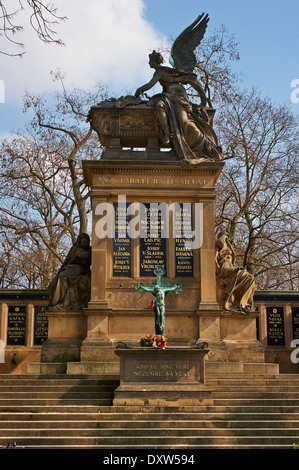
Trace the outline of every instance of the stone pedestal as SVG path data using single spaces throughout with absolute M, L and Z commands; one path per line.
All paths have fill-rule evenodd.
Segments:
M 264 363 L 264 350 L 261 343 L 257 339 L 256 324 L 258 312 L 253 312 L 247 315 L 244 315 L 236 311 L 226 311 L 220 310 L 212 312 L 208 311 L 198 311 L 199 329 L 199 339 L 208 343 L 210 351 L 207 360 L 212 362 L 217 361 L 248 362 L 249 356 L 251 362 Z
M 170 406 L 208 404 L 212 404 L 211 393 L 205 385 L 205 377 L 204 358 L 209 350 L 204 350 L 185 348 L 167 348 L 166 349 L 152 348 L 119 349 L 115 352 L 120 358 L 120 385 L 115 391 L 113 405 L 165 405 Z
M 48 319 L 48 339 L 43 343 L 41 355 L 41 362 L 46 363 L 66 363 L 70 361 L 79 361 L 82 341 L 86 336 L 86 317 L 83 311 L 80 310 L 76 311 L 68 310 L 64 311 L 58 310 L 60 311 L 48 311 L 46 312 Z
M 164 279 L 170 286 L 178 282 L 185 288 L 179 296 L 172 292 L 166 295 L 166 313 L 165 332 L 168 346 L 191 348 L 198 339 L 208 343 L 210 351 L 206 361 L 247 361 L 249 353 L 251 362 L 264 362 L 262 345 L 256 340 L 256 313 L 245 316 L 237 312 L 222 312 L 217 300 L 215 260 L 215 238 L 214 215 L 215 185 L 224 165 L 220 162 L 205 162 L 195 166 L 181 163 L 172 151 L 161 149 L 162 145 L 154 125 L 153 109 L 145 106 L 124 108 L 117 108 L 114 102 L 110 102 L 103 107 L 98 106 L 91 108 L 90 117 L 92 128 L 97 132 L 102 143 L 107 147 L 100 160 L 82 162 L 85 182 L 90 188 L 92 212 L 92 252 L 91 297 L 87 308 L 79 312 L 54 312 L 49 314 L 49 338 L 44 345 L 41 359 L 46 362 L 80 361 L 81 373 L 90 369 L 109 372 L 109 362 L 114 373 L 119 367 L 119 352 L 115 352 L 115 345 L 119 340 L 137 347 L 142 336 L 155 332 L 153 311 L 150 306 L 153 297 L 149 292 L 141 295 L 135 289 L 138 283 L 150 284 L 156 277 L 147 270 L 151 263 L 154 267 L 161 266 L 166 272 Z M 125 241 L 109 231 L 107 215 L 112 213 L 112 222 L 116 215 L 120 204 L 130 206 L 132 211 L 130 217 L 136 217 L 140 204 L 146 207 L 150 204 L 165 204 L 168 208 L 168 235 L 163 242 L 153 240 L 149 249 L 140 235 L 130 237 Z M 186 253 L 175 237 L 175 204 L 181 206 L 188 204 L 196 235 L 201 241 L 190 254 Z M 164 354 L 166 351 L 154 351 L 150 354 Z M 99 236 L 99 232 L 106 230 L 106 236 Z M 67 359 L 72 352 L 73 359 Z M 73 362 L 71 368 L 76 368 Z
M 201 214 L 200 227 L 202 242 L 199 247 L 193 250 L 192 273 L 185 276 L 178 276 L 176 271 L 178 254 L 173 231 L 174 212 L 169 211 L 169 236 L 165 241 L 166 274 L 165 279 L 170 285 L 179 282 L 184 286 L 184 290 L 179 296 L 173 293 L 166 294 L 166 319 L 165 334 L 169 340 L 186 345 L 194 344 L 199 336 L 199 311 L 215 311 L 218 307 L 216 296 L 214 230 L 214 186 L 223 166 L 223 163 L 205 163 L 195 168 L 184 166 L 169 152 L 157 152 L 150 155 L 146 152 L 136 152 L 127 150 L 113 151 L 109 149 L 99 161 L 83 161 L 85 181 L 91 187 L 91 200 L 93 212 L 91 300 L 85 312 L 87 319 L 87 339 L 83 342 L 82 349 L 85 358 L 94 359 L 92 352 L 88 353 L 87 348 L 96 352 L 96 341 L 100 347 L 105 339 L 113 343 L 124 341 L 137 344 L 142 335 L 154 332 L 154 316 L 150 306 L 152 298 L 151 294 L 141 295 L 134 289 L 139 282 L 150 283 L 156 277 L 143 276 L 141 272 L 141 244 L 139 236 L 130 240 L 129 256 L 130 270 L 122 275 L 114 272 L 114 262 L 115 250 L 113 246 L 113 239 L 108 237 L 100 239 L 96 233 L 103 216 L 101 203 L 117 204 L 120 196 L 124 196 L 127 204 L 139 203 L 146 204 L 154 203 L 167 205 L 189 203 L 193 211 L 193 219 L 200 204 Z

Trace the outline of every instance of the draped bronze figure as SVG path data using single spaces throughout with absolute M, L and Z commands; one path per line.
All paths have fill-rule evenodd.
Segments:
M 58 310 L 81 309 L 87 306 L 90 296 L 90 276 L 91 254 L 90 240 L 88 234 L 80 234 L 76 242 L 70 250 L 65 260 L 57 274 L 48 286 L 49 300 L 49 307 L 53 310 Z
M 220 300 L 220 305 L 226 310 L 237 310 L 244 314 L 248 314 L 253 308 L 253 298 L 255 290 L 255 281 L 254 276 L 242 267 L 237 267 L 235 264 L 235 254 L 232 246 L 226 233 L 221 231 L 216 238 L 216 273 L 218 285 L 222 293 L 222 297 Z
M 195 164 L 208 161 L 218 161 L 222 160 L 221 148 L 218 144 L 218 139 L 210 123 L 205 94 L 203 89 L 194 72 L 196 61 L 194 51 L 201 41 L 205 33 L 209 19 L 207 15 L 202 14 L 187 28 L 177 38 L 172 46 L 170 62 L 173 68 L 161 65 L 164 60 L 160 53 L 153 51 L 149 56 L 149 66 L 155 69 L 155 73 L 150 81 L 137 89 L 135 94 L 137 98 L 159 82 L 163 88 L 162 94 L 154 95 L 149 101 L 149 105 L 154 106 L 156 113 L 157 128 L 163 134 L 164 146 L 172 146 L 178 158 L 184 163 Z M 201 100 L 201 105 L 195 105 L 190 101 L 184 85 L 190 85 L 197 91 Z

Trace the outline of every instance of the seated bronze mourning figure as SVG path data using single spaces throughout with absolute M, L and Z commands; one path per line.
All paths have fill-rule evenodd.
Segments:
M 235 266 L 235 254 L 227 233 L 220 231 L 216 238 L 216 273 L 219 291 L 220 291 L 220 305 L 226 310 L 234 310 L 239 311 L 244 314 L 248 314 L 253 308 L 253 298 L 255 290 L 255 280 L 253 275 L 244 268 Z
M 70 250 L 63 264 L 54 278 L 48 286 L 49 299 L 49 303 L 48 307 L 52 310 L 60 310 L 81 309 L 87 306 L 90 296 L 90 275 L 91 255 L 90 240 L 88 234 L 80 234 L 76 242 Z

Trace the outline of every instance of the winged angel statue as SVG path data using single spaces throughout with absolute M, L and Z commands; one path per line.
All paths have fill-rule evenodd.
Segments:
M 160 65 L 164 62 L 162 55 L 154 50 L 149 56 L 149 66 L 155 69 L 155 73 L 150 81 L 136 90 L 135 96 L 138 97 L 159 82 L 163 88 L 163 93 L 153 96 L 150 100 L 156 111 L 156 115 L 159 131 L 163 133 L 164 145 L 173 147 L 178 158 L 183 162 L 191 164 L 196 164 L 206 161 L 218 161 L 222 159 L 221 150 L 218 144 L 217 137 L 210 123 L 205 93 L 194 72 L 196 61 L 194 51 L 204 36 L 209 19 L 208 15 L 203 13 L 188 27 L 179 35 L 173 44 L 171 51 L 170 63 L 173 68 Z M 198 106 L 190 102 L 184 85 L 190 85 L 197 91 L 201 100 L 201 105 Z

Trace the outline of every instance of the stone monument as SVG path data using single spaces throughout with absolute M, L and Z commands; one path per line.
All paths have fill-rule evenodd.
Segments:
M 153 360 L 149 355 L 163 353 L 175 355 L 168 360 L 174 361 L 179 357 L 187 364 L 192 388 L 203 385 L 193 366 L 196 354 L 207 361 L 237 361 L 264 362 L 263 348 L 256 338 L 256 312 L 252 309 L 253 277 L 235 266 L 232 252 L 227 239 L 218 237 L 215 245 L 214 211 L 215 185 L 223 167 L 221 148 L 211 122 L 216 110 L 208 108 L 204 91 L 194 72 L 196 61 L 194 51 L 204 36 L 209 18 L 203 13 L 174 42 L 171 53 L 172 67 L 164 67 L 162 55 L 154 50 L 149 57 L 149 64 L 155 70 L 151 81 L 137 89 L 135 95 L 108 100 L 90 108 L 89 121 L 105 149 L 100 160 L 83 161 L 84 180 L 89 187 L 93 217 L 92 223 L 91 276 L 84 272 L 84 286 L 87 276 L 90 282 L 89 303 L 67 310 L 71 296 L 61 298 L 63 280 L 54 280 L 53 291 L 58 301 L 56 311 L 50 311 L 48 348 L 44 356 L 45 361 L 67 361 L 69 372 L 119 372 L 119 360 L 130 359 L 130 377 L 123 378 L 122 391 L 127 390 L 125 381 L 134 382 L 137 377 L 142 388 L 137 369 L 132 370 L 132 356 L 141 336 L 154 332 L 154 319 L 148 296 L 139 293 L 152 288 L 157 272 L 164 272 L 164 279 L 157 287 L 168 285 L 166 321 L 164 329 L 164 304 L 160 305 L 161 320 L 158 325 L 167 337 L 167 352 L 143 347 L 142 353 L 149 367 Z M 191 102 L 184 86 L 189 85 L 198 93 L 201 103 L 197 105 Z M 157 83 L 161 84 L 162 92 L 149 98 L 144 94 Z M 203 352 L 193 347 L 199 341 L 206 342 L 210 348 Z M 114 349 L 119 341 L 134 346 L 128 349 Z M 159 370 L 168 386 L 170 381 L 162 371 L 162 361 Z

